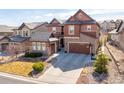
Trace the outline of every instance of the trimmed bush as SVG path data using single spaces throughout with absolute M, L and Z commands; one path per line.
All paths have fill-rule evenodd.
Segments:
M 104 54 L 102 53 L 98 55 L 96 59 L 96 62 L 94 64 L 95 72 L 96 72 L 100 74 L 105 73 L 107 73 L 107 69 L 106 65 L 108 64 L 109 58 Z
M 33 58 L 40 57 L 44 54 L 40 53 L 36 53 L 32 52 L 32 53 L 27 52 L 27 54 L 26 52 L 24 57 L 28 57 Z
M 32 65 L 34 66 L 32 66 L 34 70 L 35 71 L 42 72 L 44 70 L 44 66 L 43 62 L 38 62 L 34 64 Z

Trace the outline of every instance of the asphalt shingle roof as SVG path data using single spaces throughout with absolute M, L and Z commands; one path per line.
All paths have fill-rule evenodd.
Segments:
M 33 29 L 37 27 L 38 26 L 42 25 L 44 22 L 33 22 L 31 23 L 25 23 L 25 24 L 28 28 Z
M 31 36 L 31 39 L 29 40 L 34 41 L 49 41 L 49 39 L 51 35 L 51 33 L 49 32 L 43 31 L 45 32 L 38 31 L 34 32 Z
M 23 37 L 19 35 L 15 35 L 17 36 L 13 36 L 9 37 L 10 41 L 15 42 L 22 42 L 30 38 L 28 37 Z
M 97 23 L 97 22 L 93 20 L 85 21 L 77 21 L 79 20 L 72 21 L 68 20 L 63 24 L 92 24 Z

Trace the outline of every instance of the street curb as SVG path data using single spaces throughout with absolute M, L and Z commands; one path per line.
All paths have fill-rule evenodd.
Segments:
M 12 74 L 4 73 L 5 72 L 0 72 L 0 76 L 2 76 L 14 79 L 19 80 L 20 80 L 32 83 L 41 84 L 48 84 L 48 83 L 40 81 L 41 80 L 35 80 L 37 79 L 25 77 Z M 14 84 L 14 83 L 13 82 L 13 84 Z M 20 84 L 21 84 L 21 83 L 20 82 Z

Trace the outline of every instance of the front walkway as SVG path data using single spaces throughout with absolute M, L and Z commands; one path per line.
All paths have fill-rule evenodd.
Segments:
M 61 83 L 65 84 L 65 83 L 69 84 L 72 83 L 76 83 L 77 80 L 80 75 L 81 72 L 83 68 L 87 63 L 91 62 L 91 56 L 89 55 L 78 54 L 68 53 L 59 53 L 52 56 L 56 57 L 54 59 L 55 63 L 54 61 L 52 65 L 42 76 L 41 75 L 38 79 L 42 81 L 42 82 L 53 83 Z

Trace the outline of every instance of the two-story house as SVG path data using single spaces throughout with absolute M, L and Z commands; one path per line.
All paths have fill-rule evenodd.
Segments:
M 97 50 L 98 46 L 99 34 L 99 26 L 95 20 L 93 19 L 80 9 L 80 10 L 68 19 L 64 24 L 64 37 L 65 51 L 71 53 L 78 53 L 91 54 L 95 54 Z

